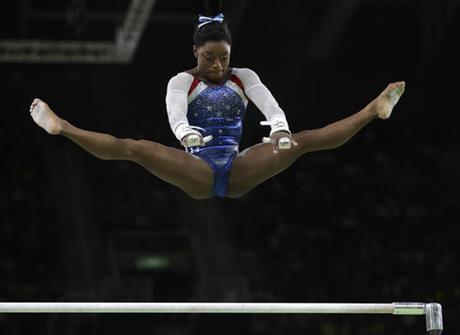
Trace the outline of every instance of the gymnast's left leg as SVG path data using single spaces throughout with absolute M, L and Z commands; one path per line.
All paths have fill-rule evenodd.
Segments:
M 319 129 L 302 131 L 292 135 L 298 144 L 286 150 L 280 150 L 275 155 L 272 144 L 258 144 L 243 151 L 235 158 L 230 172 L 228 190 L 227 195 L 232 198 L 240 197 L 261 183 L 286 169 L 301 156 L 308 152 L 337 148 L 345 143 L 371 121 L 377 118 L 387 119 L 404 91 L 405 82 L 396 82 L 391 84 L 376 98 L 362 110 L 346 118 Z

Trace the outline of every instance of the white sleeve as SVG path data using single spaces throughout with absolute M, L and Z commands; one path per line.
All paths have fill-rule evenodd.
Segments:
M 200 134 L 199 132 L 191 128 L 187 118 L 188 100 L 188 92 L 193 81 L 193 76 L 187 73 L 182 72 L 171 78 L 168 83 L 166 97 L 166 107 L 170 126 L 177 139 L 181 141 L 183 137 L 189 134 Z
M 234 68 L 233 72 L 242 82 L 246 96 L 255 104 L 265 117 L 268 122 L 271 126 L 271 130 L 270 135 L 278 131 L 286 131 L 290 133 L 289 126 L 285 114 L 267 87 L 263 84 L 258 76 L 254 71 L 247 68 Z

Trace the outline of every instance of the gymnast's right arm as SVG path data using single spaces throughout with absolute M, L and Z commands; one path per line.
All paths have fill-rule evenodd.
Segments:
M 186 137 L 193 134 L 202 137 L 201 133 L 190 126 L 187 117 L 188 101 L 187 103 L 188 92 L 193 80 L 193 76 L 187 73 L 183 72 L 172 77 L 168 83 L 166 97 L 166 105 L 170 127 L 178 140 L 185 146 Z

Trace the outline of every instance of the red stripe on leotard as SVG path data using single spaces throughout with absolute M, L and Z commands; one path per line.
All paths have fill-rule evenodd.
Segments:
M 188 92 L 188 96 L 190 96 L 190 95 L 196 87 L 200 82 L 200 80 L 196 78 L 195 77 L 192 83 Z
M 243 84 L 239 78 L 235 75 L 233 73 L 230 77 L 230 80 L 237 84 L 243 92 L 244 95 L 246 96 Z M 190 95 L 196 87 L 201 81 L 199 79 L 195 78 L 194 79 L 192 83 L 188 92 L 188 96 L 190 96 Z
M 241 81 L 236 75 L 232 74 L 230 78 L 230 80 L 237 84 L 240 87 L 244 94 L 245 94 L 244 89 L 243 83 Z

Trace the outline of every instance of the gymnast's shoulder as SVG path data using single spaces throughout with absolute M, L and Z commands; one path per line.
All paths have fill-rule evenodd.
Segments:
M 249 68 L 235 68 L 235 67 L 231 69 L 233 75 L 234 75 L 240 79 L 244 86 L 256 84 L 260 83 L 260 79 L 256 72 L 253 70 Z
M 194 79 L 194 75 L 192 74 L 188 71 L 184 71 L 176 74 L 169 79 L 167 87 L 168 87 L 168 91 L 170 89 L 186 89 L 190 86 Z

